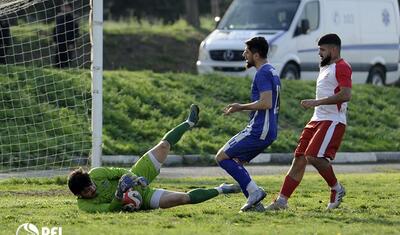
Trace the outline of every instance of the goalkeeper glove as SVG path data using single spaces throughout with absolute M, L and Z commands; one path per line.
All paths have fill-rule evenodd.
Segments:
M 117 189 L 115 193 L 115 197 L 119 200 L 121 201 L 123 197 L 123 193 L 124 193 L 129 189 L 136 185 L 137 184 L 131 174 L 124 174 L 119 180 Z
M 138 177 L 128 173 L 126 174 L 125 174 L 120 178 L 117 189 L 115 193 L 115 197 L 119 200 L 121 201 L 123 197 L 123 194 L 131 188 L 138 185 L 142 187 L 142 188 L 147 187 L 149 183 L 145 177 Z
M 139 185 L 144 188 L 145 186 L 146 188 L 149 184 L 146 178 L 141 176 L 139 178 L 138 176 L 135 180 L 137 184 L 138 185 Z

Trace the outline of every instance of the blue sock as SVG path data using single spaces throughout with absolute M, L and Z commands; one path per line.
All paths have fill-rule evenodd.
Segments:
M 238 182 L 246 198 L 248 197 L 248 193 L 246 189 L 247 186 L 251 180 L 250 176 L 246 169 L 235 161 L 231 159 L 226 159 L 219 162 L 219 165 L 229 174 Z

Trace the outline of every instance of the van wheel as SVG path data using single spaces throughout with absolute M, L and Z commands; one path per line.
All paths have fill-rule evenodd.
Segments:
M 281 73 L 281 78 L 289 80 L 296 80 L 300 79 L 300 73 L 298 68 L 295 64 L 289 63 L 284 68 Z
M 384 68 L 383 68 L 380 66 L 375 66 L 370 69 L 370 70 L 367 81 L 368 84 L 372 84 L 374 85 L 381 86 L 385 85 L 386 75 Z

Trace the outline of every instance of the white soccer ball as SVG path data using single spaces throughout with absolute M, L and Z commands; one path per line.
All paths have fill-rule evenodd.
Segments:
M 132 205 L 135 209 L 139 209 L 142 203 L 142 197 L 139 192 L 132 189 L 129 189 L 128 191 L 123 194 L 123 205 L 132 204 Z

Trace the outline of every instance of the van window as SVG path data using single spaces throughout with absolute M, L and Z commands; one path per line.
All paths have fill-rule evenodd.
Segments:
M 297 10 L 300 0 L 288 0 L 284 1 L 280 0 L 235 0 L 229 8 L 218 26 L 218 29 L 241 30 L 287 30 L 289 27 Z
M 318 0 L 313 2 L 310 2 L 306 4 L 301 15 L 300 19 L 297 24 L 297 27 L 295 35 L 299 35 L 305 32 L 301 32 L 301 28 L 303 27 L 304 29 L 304 22 L 307 22 L 307 26 L 308 28 L 307 33 L 313 31 L 317 29 L 319 25 L 319 18 L 320 13 L 319 4 Z

